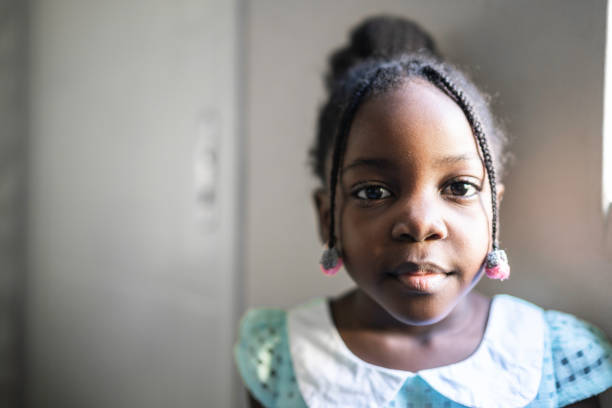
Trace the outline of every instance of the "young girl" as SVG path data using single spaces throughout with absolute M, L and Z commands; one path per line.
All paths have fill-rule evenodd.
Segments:
M 497 242 L 498 210 L 504 189 L 500 179 L 504 164 L 504 136 L 494 121 L 484 97 L 464 75 L 440 58 L 430 37 L 411 21 L 380 17 L 366 20 L 352 32 L 350 44 L 332 55 L 330 72 L 325 80 L 330 97 L 320 112 L 318 135 L 312 154 L 314 170 L 323 185 L 315 193 L 322 239 L 327 245 L 320 263 L 324 273 L 333 274 L 343 265 L 356 284 L 356 288 L 333 300 L 318 299 L 289 310 L 250 310 L 242 320 L 235 355 L 238 368 L 249 393 L 252 407 L 521 407 L 598 406 L 597 395 L 612 386 L 612 348 L 600 330 L 568 314 L 544 310 L 525 301 L 503 294 L 490 299 L 472 290 L 483 275 L 503 280 L 510 274 L 507 259 Z

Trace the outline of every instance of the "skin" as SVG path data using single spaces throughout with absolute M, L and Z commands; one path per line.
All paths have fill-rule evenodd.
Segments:
M 379 366 L 413 372 L 459 362 L 473 354 L 484 336 L 491 300 L 471 289 L 482 276 L 481 266 L 491 246 L 491 198 L 485 169 L 469 124 L 460 108 L 439 89 L 421 79 L 410 79 L 396 89 L 368 100 L 359 109 L 352 124 L 337 191 L 336 231 L 346 270 L 358 286 L 330 303 L 333 320 L 345 344 L 360 359 Z M 315 192 L 321 238 L 325 243 L 329 235 L 329 193 L 322 189 Z M 429 283 L 407 277 L 416 274 L 428 274 L 434 280 Z M 593 398 L 572 406 L 598 407 L 597 399 Z M 498 183 L 498 204 L 503 196 L 503 186 Z M 251 396 L 251 406 L 260 406 Z

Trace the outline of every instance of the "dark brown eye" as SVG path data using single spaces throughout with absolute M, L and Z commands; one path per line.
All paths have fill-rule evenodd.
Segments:
M 378 200 L 389 197 L 391 195 L 389 191 L 384 187 L 375 185 L 370 185 L 372 186 L 367 186 L 360 189 L 356 192 L 355 197 L 365 200 Z
M 454 182 L 448 185 L 445 189 L 447 193 L 453 196 L 467 198 L 476 195 L 479 191 L 478 187 L 471 183 L 467 182 L 457 181 L 459 182 Z

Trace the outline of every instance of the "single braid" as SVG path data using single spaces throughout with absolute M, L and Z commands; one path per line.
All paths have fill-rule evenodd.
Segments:
M 431 66 L 427 65 L 422 68 L 423 74 L 427 76 L 431 82 L 440 87 L 452 96 L 464 113 L 473 131 L 483 156 L 485 168 L 488 175 L 491 193 L 492 211 L 492 244 L 493 250 L 498 249 L 497 234 L 498 213 L 497 208 L 497 199 L 496 176 L 492 158 L 486 137 L 482 128 L 481 122 L 472 105 L 462 90 L 458 89 L 452 81 L 444 74 L 438 71 Z

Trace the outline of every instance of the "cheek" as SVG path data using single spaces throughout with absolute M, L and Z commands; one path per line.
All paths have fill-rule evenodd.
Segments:
M 463 209 L 454 211 L 449 216 L 449 239 L 452 243 L 453 250 L 458 259 L 470 269 L 475 267 L 479 267 L 487 253 L 491 244 L 490 215 L 482 205 L 478 206 L 476 205 L 468 209 Z
M 367 254 L 369 256 L 382 254 L 385 245 L 388 241 L 388 235 L 389 227 L 383 215 L 384 209 L 370 208 L 366 209 L 360 208 L 354 203 L 347 203 L 338 218 L 340 222 L 339 228 L 341 244 L 345 250 L 357 257 L 361 254 Z

